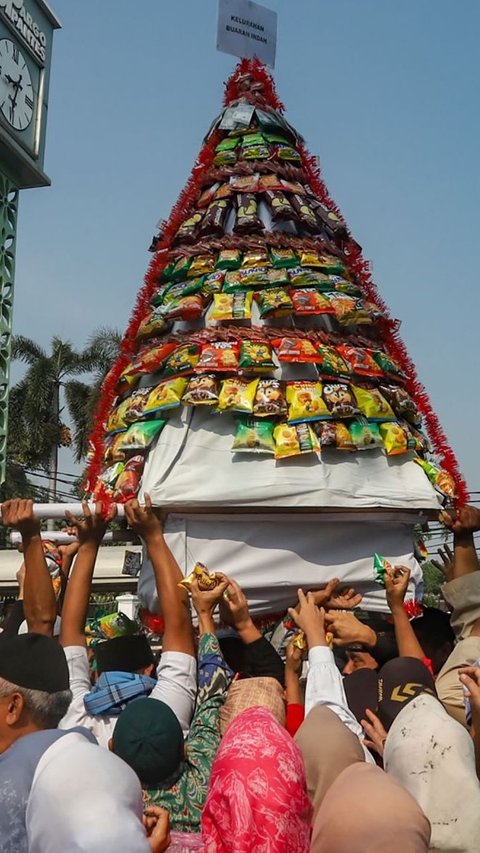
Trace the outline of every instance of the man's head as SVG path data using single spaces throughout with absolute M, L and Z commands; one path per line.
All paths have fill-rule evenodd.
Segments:
M 116 671 L 138 673 L 146 675 L 152 675 L 154 668 L 154 659 L 152 651 L 145 635 L 138 635 L 122 636 L 97 644 L 95 652 L 98 673 Z
M 422 616 L 412 620 L 412 627 L 425 654 L 432 662 L 433 669 L 436 675 L 440 670 L 453 650 L 455 639 L 455 635 L 450 622 L 450 618 L 448 614 L 436 608 L 424 607 Z
M 181 774 L 184 754 L 184 743 L 182 729 L 175 714 L 167 704 L 156 699 L 146 698 L 131 702 L 119 716 L 109 748 L 126 762 L 137 774 L 143 786 L 170 787 L 176 782 Z
M 64 652 L 58 642 L 47 636 L 31 633 L 10 637 L 0 637 L 0 754 L 18 739 L 35 731 L 56 728 L 69 707 L 72 697 L 69 687 L 69 678 L 68 667 Z
M 358 649 L 353 647 L 346 650 L 346 654 L 347 660 L 342 669 L 343 676 L 350 675 L 358 670 L 362 669 L 379 670 L 379 665 L 375 658 L 367 651 L 359 647 Z

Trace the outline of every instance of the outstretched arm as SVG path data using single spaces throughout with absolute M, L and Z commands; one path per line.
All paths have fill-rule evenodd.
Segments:
M 422 661 L 425 657 L 425 654 L 414 632 L 407 614 L 404 609 L 404 600 L 410 576 L 410 569 L 400 566 L 396 566 L 385 572 L 385 584 L 387 601 L 393 617 L 395 633 L 399 656 L 406 656 L 418 658 Z
M 164 621 L 163 652 L 170 651 L 182 652 L 194 656 L 195 654 L 191 616 L 187 591 L 177 586 L 183 579 L 183 575 L 164 538 L 162 521 L 154 512 L 149 494 L 145 494 L 145 506 L 141 506 L 136 498 L 125 504 L 125 514 L 129 525 L 144 541 L 152 564 L 160 607 Z
M 25 566 L 24 592 L 24 612 L 29 631 L 52 636 L 56 615 L 56 600 L 50 576 L 44 555 L 40 531 L 40 523 L 33 513 L 33 500 L 16 499 L 2 503 L 2 517 L 4 525 L 17 529 L 21 533 Z
M 101 502 L 96 504 L 95 513 L 91 513 L 87 503 L 83 501 L 82 506 L 84 515 L 83 520 L 75 518 L 70 513 L 66 514 L 67 520 L 71 526 L 76 528 L 79 544 L 79 548 L 74 567 L 67 585 L 63 604 L 60 642 L 64 647 L 75 646 L 86 646 L 85 631 L 85 624 L 87 619 L 93 573 L 99 548 L 108 524 L 116 515 L 115 504 L 105 516 Z
M 440 513 L 439 519 L 447 528 L 453 532 L 454 538 L 453 579 L 472 573 L 479 569 L 473 533 L 480 530 L 480 511 L 475 507 L 467 505 L 457 510 L 454 515 L 446 511 Z

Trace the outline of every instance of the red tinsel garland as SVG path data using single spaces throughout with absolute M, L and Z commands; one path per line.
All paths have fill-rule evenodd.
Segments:
M 262 85 L 261 96 L 264 101 L 275 110 L 281 113 L 285 112 L 285 107 L 277 96 L 274 82 L 266 67 L 257 58 L 249 59 L 243 58 L 225 84 L 225 90 L 223 102 L 224 106 L 228 106 L 231 102 L 235 101 L 244 96 L 249 100 L 248 94 L 242 87 L 242 77 L 247 74 L 251 76 L 254 81 Z
M 390 316 L 388 307 L 381 297 L 371 276 L 369 262 L 364 260 L 359 245 L 352 240 L 346 244 L 346 252 L 349 258 L 349 268 L 360 278 L 364 290 L 369 300 L 377 304 L 385 315 L 383 326 L 386 349 L 400 365 L 407 378 L 406 387 L 416 404 L 424 419 L 433 448 L 440 460 L 442 467 L 454 478 L 456 485 L 456 500 L 458 505 L 464 505 L 469 499 L 468 487 L 459 467 L 457 460 L 438 418 L 431 405 L 426 389 L 418 379 L 415 366 L 399 333 L 394 320 Z M 320 170 L 314 157 L 300 143 L 299 148 L 302 158 L 303 164 L 310 186 L 324 204 L 343 220 L 340 211 L 331 198 L 321 177 Z
M 194 202 L 198 194 L 203 171 L 212 165 L 220 135 L 217 131 L 205 143 L 197 157 L 189 179 L 172 210 L 169 219 L 162 226 L 162 238 L 157 245 L 155 254 L 145 275 L 144 284 L 139 293 L 126 331 L 120 345 L 120 353 L 104 381 L 90 439 L 92 447 L 92 457 L 87 470 L 85 490 L 92 491 L 101 472 L 104 450 L 105 423 L 113 405 L 120 376 L 130 362 L 135 352 L 137 331 L 141 322 L 148 312 L 150 300 L 160 275 L 167 263 L 167 252 L 177 231 L 192 210 Z

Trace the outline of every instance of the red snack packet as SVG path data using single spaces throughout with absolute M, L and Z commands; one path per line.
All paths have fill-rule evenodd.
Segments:
M 289 337 L 285 336 L 271 341 L 279 361 L 287 362 L 314 363 L 321 360 L 316 348 L 312 342 L 306 338 Z
M 124 469 L 117 480 L 115 490 L 113 494 L 113 500 L 118 503 L 124 503 L 135 497 L 138 491 L 140 480 L 143 470 L 145 459 L 143 455 L 136 455 L 127 462 Z
M 196 368 L 196 372 L 234 371 L 238 368 L 239 350 L 239 343 L 236 341 L 218 341 L 211 343 L 205 344 L 202 348 L 200 359 Z
M 350 366 L 353 373 L 363 376 L 376 377 L 381 377 L 383 374 L 382 370 L 372 357 L 372 351 L 366 348 L 350 346 L 338 346 L 337 350 L 344 359 Z
M 334 314 L 335 310 L 326 296 L 314 288 L 304 288 L 291 291 L 291 296 L 295 313 L 304 315 L 307 314 Z

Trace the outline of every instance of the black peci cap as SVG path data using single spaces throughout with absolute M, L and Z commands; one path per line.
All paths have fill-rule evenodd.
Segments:
M 52 694 L 69 689 L 69 672 L 64 650 L 55 639 L 44 635 L 33 633 L 29 633 L 10 637 L 0 636 L 0 678 L 21 687 L 37 690 Z

